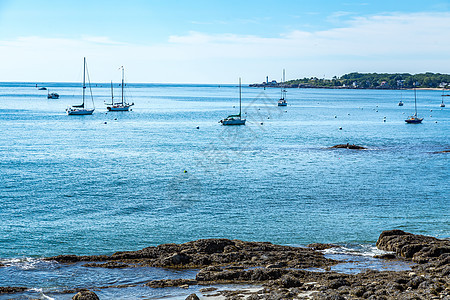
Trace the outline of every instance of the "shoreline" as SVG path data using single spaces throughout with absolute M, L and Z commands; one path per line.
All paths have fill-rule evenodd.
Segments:
M 411 234 L 398 230 L 383 231 L 375 244 L 379 250 L 390 251 L 375 258 L 385 261 L 403 261 L 412 262 L 411 270 L 393 271 L 383 271 L 369 270 L 355 274 L 340 273 L 331 269 L 341 262 L 326 257 L 323 250 L 341 247 L 333 244 L 311 244 L 304 248 L 298 247 L 275 245 L 267 242 L 247 242 L 238 240 L 218 239 L 199 240 L 180 244 L 165 244 L 136 251 L 117 252 L 111 255 L 93 255 L 89 256 L 63 255 L 44 258 L 44 261 L 55 262 L 64 265 L 83 263 L 82 268 L 100 268 L 126 270 L 135 268 L 148 267 L 178 270 L 199 270 L 193 279 L 162 279 L 143 282 L 139 286 L 154 289 L 177 288 L 186 289 L 186 297 L 193 290 L 200 295 L 189 295 L 191 300 L 199 297 L 219 297 L 214 299 L 235 299 L 238 295 L 250 299 L 283 299 L 292 298 L 317 299 L 362 299 L 372 297 L 379 299 L 417 298 L 450 297 L 450 240 L 442 240 L 432 237 Z M 83 297 L 108 288 L 118 289 L 136 287 L 137 284 L 88 287 L 76 287 L 60 292 L 66 296 L 73 295 L 74 299 L 92 299 Z M 0 287 L 0 295 L 7 295 L 24 293 L 33 287 L 13 287 Z M 243 285 L 253 287 L 249 289 L 236 287 L 228 289 L 224 285 Z
M 350 86 L 346 87 L 338 86 L 292 86 L 286 85 L 282 87 L 284 88 L 293 89 L 322 89 L 345 90 L 384 90 L 391 91 L 396 90 L 400 91 L 405 90 L 414 90 L 414 88 L 387 88 L 383 87 L 367 88 L 352 87 Z M 281 85 L 271 85 L 253 84 L 249 84 L 248 87 L 261 88 L 274 88 L 278 89 L 281 88 Z M 444 90 L 448 91 L 447 89 L 439 88 L 416 88 L 416 90 L 442 91 Z

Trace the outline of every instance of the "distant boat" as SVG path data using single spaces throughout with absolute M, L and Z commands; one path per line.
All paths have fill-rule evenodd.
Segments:
M 403 106 L 404 104 L 402 101 L 402 92 L 401 94 L 401 98 L 399 102 L 398 101 L 398 106 Z M 402 83 L 400 89 L 404 88 L 403 87 L 403 84 Z
M 285 71 L 283 68 L 283 79 L 281 85 L 281 97 L 278 102 L 278 106 L 287 106 L 286 96 L 286 92 L 287 92 L 284 85 L 285 77 Z
M 445 87 L 443 90 L 442 97 L 442 101 L 440 105 L 440 107 L 445 107 L 444 98 L 445 97 L 450 96 L 450 94 L 445 94 Z
M 59 94 L 57 93 L 48 93 L 48 99 L 59 99 Z
M 37 90 L 47 90 L 47 88 L 45 87 L 41 87 Z
M 222 125 L 245 125 L 246 119 L 242 119 L 241 114 L 241 78 L 239 78 L 239 114 L 237 115 L 231 115 L 224 119 L 219 121 L 219 123 L 222 123 Z
M 416 93 L 416 89 L 414 86 L 415 107 L 415 112 L 413 116 L 409 116 L 405 121 L 406 123 L 413 124 L 418 124 L 422 122 L 423 120 L 423 118 L 419 118 L 417 115 L 417 108 Z
M 83 71 L 83 78 L 82 99 L 82 104 L 80 105 L 73 105 L 70 107 L 66 109 L 67 114 L 70 115 L 90 115 L 94 112 L 95 108 L 89 109 L 85 107 L 85 91 L 86 87 L 85 80 L 87 70 L 86 63 L 86 58 L 84 58 Z M 92 92 L 90 84 L 90 79 L 89 81 L 89 85 L 93 106 L 94 104 L 93 98 L 92 96 Z M 89 79 L 89 74 L 88 77 Z
M 114 102 L 113 87 L 112 80 L 111 83 L 111 95 L 112 99 L 111 100 L 111 104 L 107 104 L 107 110 L 110 111 L 129 111 L 129 107 L 133 106 L 135 104 L 133 103 L 128 103 L 124 101 L 124 68 L 125 67 L 121 66 L 122 71 L 122 75 L 121 94 L 121 102 L 117 102 L 117 103 Z

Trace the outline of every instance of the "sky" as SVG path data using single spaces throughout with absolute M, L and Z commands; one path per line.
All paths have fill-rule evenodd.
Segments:
M 128 83 L 206 83 L 215 84 L 236 83 L 241 76 L 244 83 L 262 82 L 267 77 L 280 81 L 285 68 L 287 80 L 307 77 L 330 78 L 352 72 L 403 73 L 450 73 L 450 0 L 444 0 L 381 0 L 373 1 L 333 0 L 297 1 L 209 0 L 129 0 L 125 1 L 67 0 L 0 0 L 0 82 L 79 82 L 84 58 L 86 56 L 91 82 L 119 81 L 121 74 L 118 67 L 124 66 Z

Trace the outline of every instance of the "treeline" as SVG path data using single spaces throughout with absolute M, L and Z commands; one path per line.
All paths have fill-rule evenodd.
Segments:
M 331 79 L 320 79 L 315 77 L 292 80 L 286 82 L 285 84 L 292 87 L 331 87 L 364 88 L 384 88 L 388 89 L 411 88 L 415 86 L 419 88 L 435 88 L 450 87 L 450 74 L 430 73 L 429 72 L 420 74 L 398 73 L 394 74 L 382 73 L 358 73 L 356 72 L 343 75 L 339 78 L 335 76 Z

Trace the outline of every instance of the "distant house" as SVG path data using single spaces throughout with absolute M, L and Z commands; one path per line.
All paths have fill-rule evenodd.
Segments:
M 388 81 L 383 81 L 380 83 L 380 87 L 387 87 L 390 85 L 386 82 Z
M 442 82 L 439 84 L 439 88 L 448 88 L 450 85 L 450 83 Z

